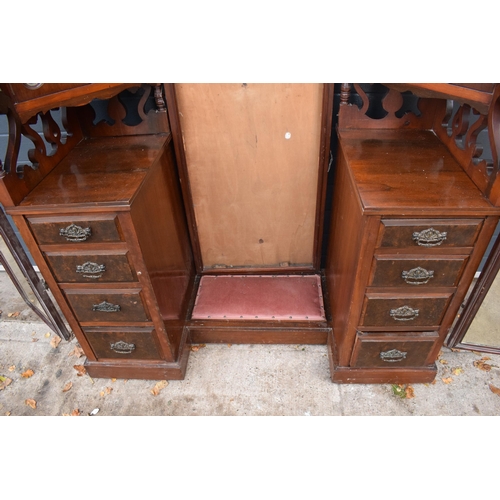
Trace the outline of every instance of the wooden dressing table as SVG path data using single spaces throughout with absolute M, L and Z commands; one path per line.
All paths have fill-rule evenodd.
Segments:
M 466 84 L 387 84 L 375 117 L 371 100 L 360 85 L 341 87 L 338 119 L 333 117 L 334 84 L 3 84 L 0 104 L 9 121 L 11 138 L 0 184 L 0 201 L 14 220 L 87 358 L 86 368 L 92 377 L 183 379 L 191 342 L 328 344 L 333 381 L 343 383 L 430 382 L 436 375 L 435 361 L 495 229 L 500 214 L 497 175 L 498 87 Z M 494 163 L 481 160 L 476 138 L 488 123 Z M 16 167 L 21 133 L 35 143 L 29 157 L 34 166 Z M 324 232 L 327 207 L 327 175 L 332 164 L 336 172 L 329 228 Z M 330 157 L 333 121 L 337 129 L 338 158 Z M 462 108 L 452 114 L 447 98 L 460 102 Z M 43 138 L 32 129 L 38 118 L 43 124 Z M 60 124 L 52 117 L 55 107 L 62 110 Z M 327 260 L 322 267 L 322 247 L 327 247 Z

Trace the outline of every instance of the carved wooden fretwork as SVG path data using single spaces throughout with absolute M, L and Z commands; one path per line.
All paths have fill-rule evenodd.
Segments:
M 434 127 L 435 133 L 447 147 L 479 189 L 496 205 L 499 200 L 499 196 L 494 194 L 493 190 L 498 173 L 498 159 L 496 143 L 499 135 L 498 125 L 495 130 L 494 104 L 487 115 L 481 114 L 467 103 L 462 104 L 457 107 L 452 100 L 448 100 L 445 112 L 441 118 L 437 115 Z M 484 144 L 479 141 L 480 133 L 485 130 L 489 132 L 483 135 Z
M 373 86 L 365 84 L 354 84 L 355 94 L 351 94 L 351 84 L 341 84 L 340 95 L 339 129 L 366 129 L 370 128 L 389 129 L 420 128 L 434 131 L 480 190 L 496 205 L 500 205 L 499 153 L 500 149 L 500 85 L 495 85 L 492 93 L 474 92 L 460 89 L 460 84 L 450 87 L 450 84 L 437 85 L 438 90 L 434 90 L 428 85 L 422 90 L 418 84 L 377 84 Z M 454 88 L 453 99 L 446 99 L 446 93 L 441 88 Z M 473 97 L 480 94 L 476 106 Z M 406 87 L 411 86 L 411 93 Z
M 4 164 L 0 157 L 0 177 L 4 176 L 15 169 L 17 161 L 19 150 L 21 134 L 21 123 L 19 118 L 13 107 L 12 103 L 3 92 L 0 91 L 0 114 L 5 114 L 7 118 L 8 124 L 9 135 L 5 159 Z
M 82 110 L 83 125 L 87 135 L 96 136 L 127 135 L 147 134 L 164 132 L 169 129 L 166 113 L 166 108 L 163 96 L 163 84 L 148 85 L 144 84 L 137 87 L 132 87 L 107 100 L 94 100 Z
M 27 152 L 31 165 L 23 165 L 17 167 L 17 174 L 22 178 L 27 167 L 34 169 L 38 169 L 41 163 L 45 162 L 45 158 L 57 155 L 58 150 L 67 142 L 68 137 L 72 137 L 73 133 L 66 114 L 67 112 L 66 108 L 61 108 L 61 119 L 62 129 L 57 123 L 52 115 L 53 111 L 49 111 L 44 113 L 40 113 L 23 125 L 22 130 L 23 135 L 32 141 L 35 147 Z M 42 127 L 42 135 L 32 128 L 36 125 L 38 117 L 41 121 Z
M 430 128 L 432 124 L 436 106 L 445 107 L 444 101 L 440 106 L 439 101 L 429 100 L 419 100 L 409 92 L 402 93 L 396 90 L 388 88 L 380 84 L 373 85 L 367 84 L 354 84 L 355 95 L 351 95 L 351 84 L 342 84 L 340 94 L 339 129 L 359 128 Z

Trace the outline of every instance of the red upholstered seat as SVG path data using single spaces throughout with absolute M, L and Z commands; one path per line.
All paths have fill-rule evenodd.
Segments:
M 316 321 L 325 320 L 320 276 L 316 275 L 220 275 L 218 276 L 205 276 L 201 278 L 196 300 L 191 319 L 272 320 L 285 320 L 292 321 L 303 320 Z

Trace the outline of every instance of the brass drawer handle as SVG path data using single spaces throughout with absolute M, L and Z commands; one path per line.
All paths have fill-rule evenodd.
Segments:
M 418 245 L 427 247 L 440 246 L 447 237 L 447 232 L 441 232 L 433 228 L 429 228 L 418 232 L 414 232 L 412 238 Z
M 415 285 L 419 285 L 428 283 L 430 279 L 434 277 L 434 270 L 427 270 L 421 267 L 417 267 L 408 271 L 403 271 L 401 276 L 407 284 Z
M 121 354 L 131 354 L 136 348 L 135 344 L 122 341 L 119 341 L 115 343 L 110 343 L 110 348 L 115 352 Z
M 91 235 L 91 227 L 84 228 L 75 224 L 71 224 L 65 228 L 60 229 L 59 235 L 66 238 L 66 240 L 73 242 L 78 242 L 87 240 Z
M 385 362 L 399 362 L 405 359 L 407 355 L 407 352 L 403 352 L 396 349 L 392 349 L 392 350 L 380 353 L 380 358 Z
M 410 307 L 405 305 L 396 309 L 391 309 L 389 313 L 391 317 L 395 320 L 400 321 L 410 321 L 415 319 L 419 314 L 419 309 L 414 309 Z
M 92 307 L 92 311 L 105 312 L 113 313 L 114 312 L 118 312 L 121 310 L 121 306 L 119 305 L 112 304 L 106 301 L 104 301 L 99 304 L 94 304 Z
M 83 264 L 76 266 L 76 272 L 81 273 L 84 278 L 98 279 L 98 278 L 102 277 L 102 273 L 106 271 L 105 265 L 95 263 L 88 261 Z

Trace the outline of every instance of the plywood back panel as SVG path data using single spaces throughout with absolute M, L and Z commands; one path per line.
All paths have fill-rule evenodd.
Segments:
M 176 84 L 176 93 L 183 137 L 187 169 L 204 269 L 219 267 L 249 267 L 312 266 L 315 231 L 323 88 L 323 84 Z

